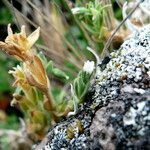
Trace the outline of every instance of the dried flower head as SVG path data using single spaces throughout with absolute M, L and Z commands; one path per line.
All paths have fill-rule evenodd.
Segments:
M 21 66 L 17 65 L 17 67 L 14 67 L 13 70 L 10 70 L 9 73 L 13 75 L 15 79 L 15 81 L 13 85 L 14 86 L 20 86 L 27 83 L 23 68 Z
M 20 86 L 24 86 L 26 85 L 25 82 L 40 89 L 41 90 L 46 92 L 49 87 L 49 81 L 44 67 L 41 61 L 31 50 L 32 47 L 39 37 L 40 29 L 41 28 L 38 28 L 31 34 L 27 37 L 25 29 L 25 25 L 21 27 L 21 31 L 22 32 L 13 34 L 13 32 L 9 23 L 8 28 L 8 35 L 5 40 L 5 42 L 0 42 L 0 48 L 3 48 L 9 54 L 15 56 L 23 61 L 23 67 L 20 67 L 14 68 L 14 71 L 10 71 L 16 79 L 14 85 Z
M 35 104 L 36 102 L 36 94 L 34 89 L 35 88 L 31 86 L 28 82 L 27 77 L 26 79 L 24 68 L 22 68 L 22 67 L 18 65 L 19 66 L 12 68 L 15 70 L 10 70 L 9 73 L 13 75 L 15 79 L 15 81 L 13 85 L 14 86 L 21 88 L 21 89 L 23 92 L 26 98 L 32 100 Z M 13 98 L 15 94 L 16 97 L 16 94 L 16 93 L 14 93 Z M 18 97 L 18 93 L 17 93 L 17 97 Z M 16 100 L 17 98 L 15 98 Z
M 8 54 L 15 56 L 20 59 L 24 61 L 28 58 L 31 54 L 30 50 L 31 48 L 37 40 L 39 37 L 40 28 L 38 28 L 31 34 L 27 37 L 25 30 L 25 26 L 23 26 L 21 27 L 21 31 L 22 32 L 13 34 L 13 32 L 10 26 L 10 23 L 8 26 L 8 35 L 5 40 L 5 42 L 1 42 L 0 40 L 0 48 L 4 49 Z

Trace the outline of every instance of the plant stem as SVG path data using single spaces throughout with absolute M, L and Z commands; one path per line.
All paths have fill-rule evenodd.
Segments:
M 45 95 L 48 101 L 49 106 L 49 110 L 54 111 L 55 109 L 55 104 L 54 99 L 50 90 L 47 90 L 45 93 Z
M 138 7 L 140 5 L 141 1 L 140 0 L 130 12 L 125 19 L 121 21 L 121 22 L 116 28 L 113 32 L 111 36 L 109 38 L 105 45 L 102 53 L 101 56 L 104 57 L 113 39 L 115 35 L 120 28 L 126 21 L 135 11 Z

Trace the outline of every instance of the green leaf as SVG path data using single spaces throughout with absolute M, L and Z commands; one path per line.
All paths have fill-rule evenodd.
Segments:
M 66 73 L 61 70 L 57 68 L 53 68 L 55 69 L 52 69 L 53 76 L 54 75 L 57 77 L 68 80 L 69 78 L 70 77 L 66 75 Z
M 66 93 L 63 89 L 57 88 L 53 88 L 52 91 L 54 97 L 56 102 L 58 105 L 64 102 L 63 101 L 63 100 L 66 95 Z
M 78 102 L 79 103 L 81 103 L 83 101 L 89 87 L 90 81 L 92 75 L 82 70 L 82 71 L 79 72 L 77 77 L 74 79 L 73 86 L 74 91 L 76 98 L 77 96 Z
M 48 74 L 50 73 L 51 75 L 53 68 L 53 62 L 51 61 L 49 61 L 46 66 L 46 70 Z

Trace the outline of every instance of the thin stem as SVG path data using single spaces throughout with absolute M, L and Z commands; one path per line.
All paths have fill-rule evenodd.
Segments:
M 53 96 L 50 89 L 48 90 L 44 93 L 47 98 L 49 105 L 48 104 L 49 108 L 50 112 L 51 110 L 52 116 L 52 120 L 53 120 L 52 124 L 54 124 L 59 121 L 57 120 L 59 119 L 57 115 L 56 106 Z
M 133 32 L 133 31 L 137 31 L 138 29 L 139 28 L 132 24 L 133 23 L 129 20 L 131 19 L 127 19 L 126 23 L 125 23 L 127 28 Z M 125 2 L 122 9 L 123 18 L 126 18 L 127 16 L 127 12 L 126 14 L 127 8 L 127 2 Z
M 102 54 L 101 54 L 103 58 L 105 55 L 105 53 L 109 47 L 115 35 L 120 28 L 125 22 L 135 11 L 138 7 L 140 5 L 141 1 L 139 2 L 138 2 L 131 12 L 127 15 L 125 19 L 121 21 L 121 22 L 114 31 L 113 33 L 109 38 L 104 47 Z
M 55 106 L 56 108 L 53 96 L 51 92 L 51 90 L 48 90 L 44 93 L 47 98 L 47 99 L 49 103 L 49 108 L 51 111 L 55 110 Z
M 123 5 L 123 1 L 118 0 L 120 1 L 116 0 L 116 2 L 121 9 L 122 9 Z

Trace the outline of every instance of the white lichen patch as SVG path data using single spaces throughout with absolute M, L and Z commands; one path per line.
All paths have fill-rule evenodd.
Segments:
M 112 52 L 110 55 L 110 59 L 111 59 L 104 70 L 101 70 L 101 68 L 98 68 L 99 70 L 96 75 L 96 82 L 97 84 L 95 90 L 96 90 L 95 95 L 95 99 L 100 93 L 102 94 L 105 93 L 105 90 L 102 92 L 100 88 L 98 87 L 108 85 L 108 82 L 111 81 L 122 82 L 126 81 L 125 82 L 129 80 L 135 82 L 139 82 L 143 79 L 143 74 L 149 71 L 150 69 L 150 25 L 147 25 L 131 35 L 130 36 L 122 45 L 120 49 L 117 51 Z M 117 86 L 116 89 L 113 89 L 115 90 L 110 92 L 114 95 L 116 92 Z M 99 101 L 98 98 L 97 101 Z
M 126 114 L 123 119 L 124 125 L 136 125 L 136 120 L 135 119 L 137 115 L 137 114 L 141 113 L 141 112 L 144 107 L 146 103 L 147 102 L 142 102 L 138 103 L 137 107 L 138 105 L 138 109 L 134 109 L 132 106 L 130 109 Z
M 125 115 L 123 118 L 124 126 L 131 125 L 136 129 L 138 129 L 138 134 L 142 136 L 145 134 L 145 130 L 147 130 L 147 126 L 143 127 L 142 125 L 143 123 L 143 125 L 148 123 L 149 121 L 150 123 L 150 116 L 146 113 L 148 113 L 148 109 L 149 109 L 147 105 L 148 105 L 148 102 L 146 101 L 141 101 L 143 102 L 139 102 L 137 105 L 137 109 L 136 109 L 132 107 L 129 110 Z
M 140 94 L 144 94 L 145 92 L 146 91 L 140 88 L 134 88 L 133 90 L 136 92 Z

